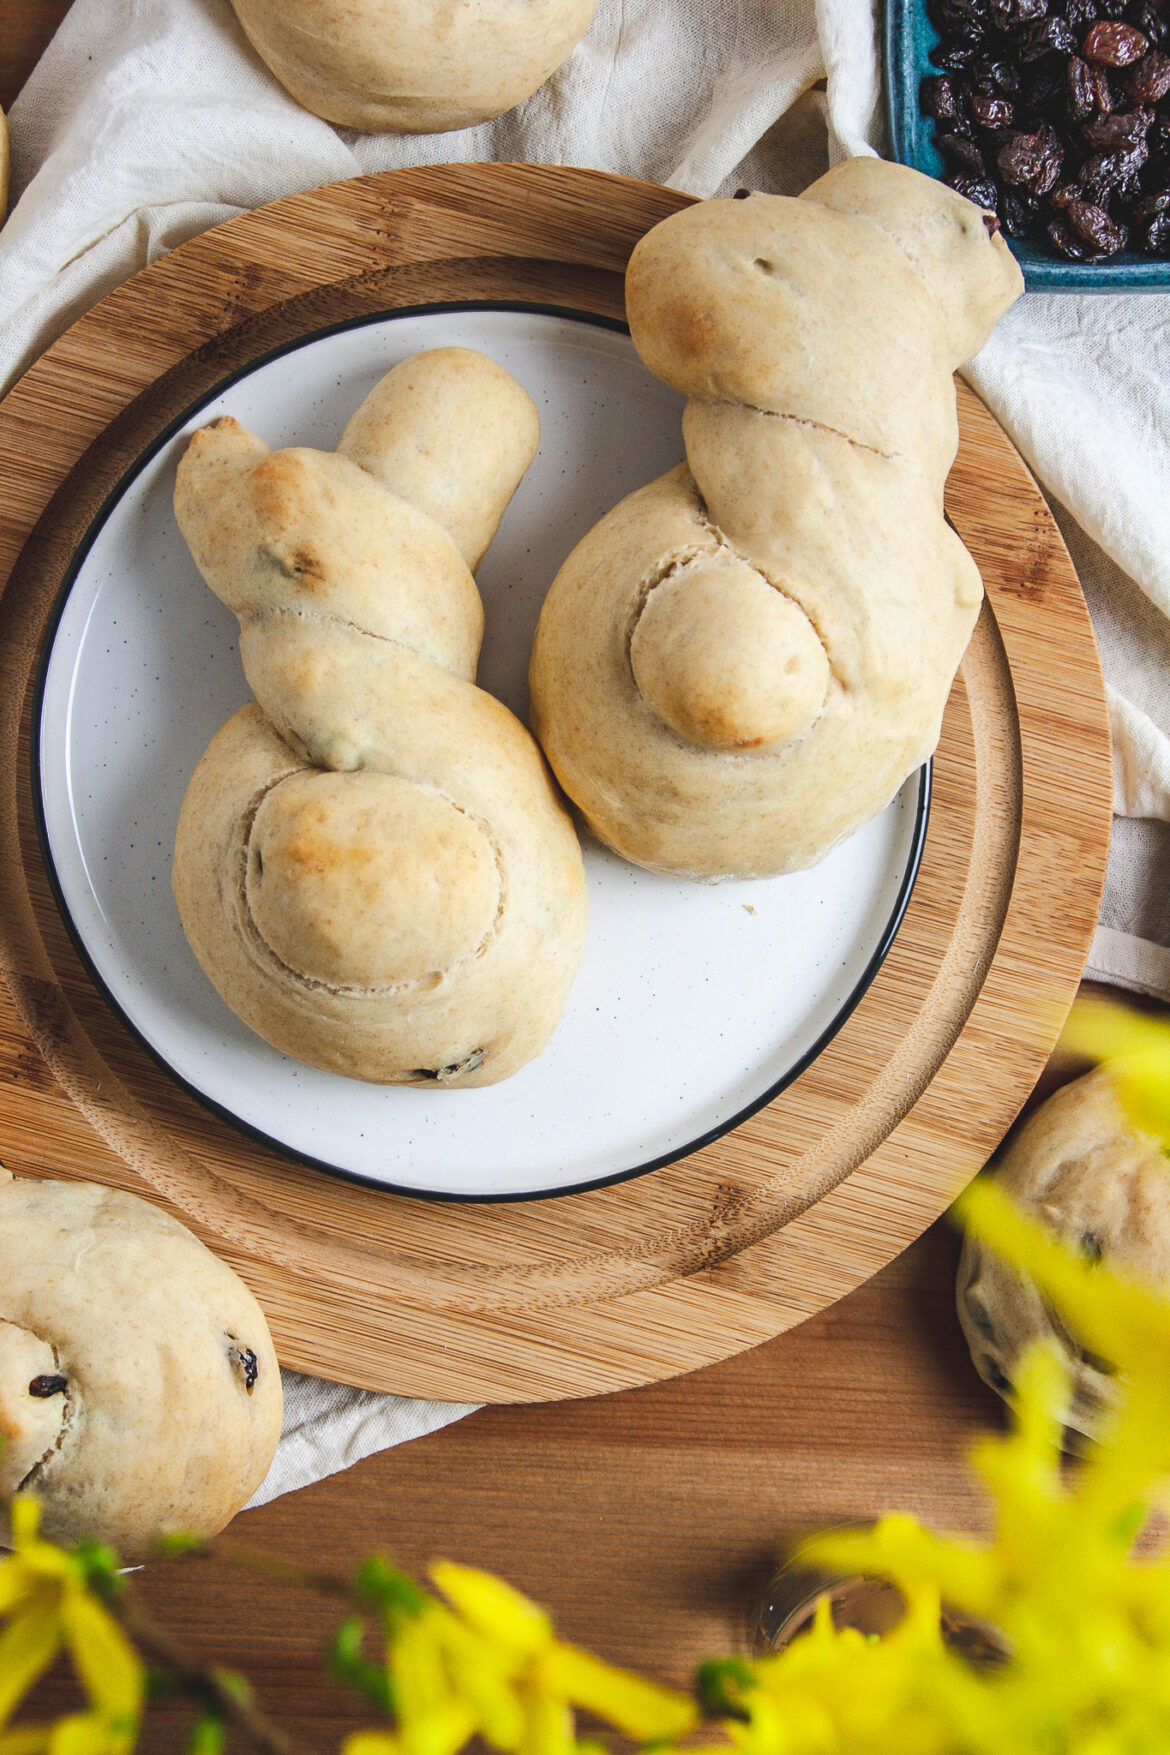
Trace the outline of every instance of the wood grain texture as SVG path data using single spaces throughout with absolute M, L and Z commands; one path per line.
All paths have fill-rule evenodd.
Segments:
M 7 110 L 25 82 L 58 25 L 69 8 L 70 0 L 0 0 L 0 108 Z
M 924 866 L 895 949 L 859 1008 L 815 1066 L 764 1111 L 706 1150 L 619 1188 L 522 1205 L 445 1207 L 335 1181 L 257 1147 L 178 1090 L 107 1010 L 73 951 L 48 891 L 32 823 L 27 742 L 30 687 L 46 617 L 70 556 L 102 500 L 144 443 L 203 390 L 286 339 L 348 316 L 449 299 L 516 299 L 620 315 L 622 266 L 637 237 L 685 197 L 600 173 L 522 166 L 459 166 L 363 178 L 282 201 L 196 239 L 110 295 L 49 350 L 0 408 L 0 466 L 10 487 L 0 514 L 0 664 L 5 683 L 0 718 L 0 1076 L 8 1081 L 0 1155 L 17 1172 L 95 1176 L 166 1203 L 244 1274 L 265 1306 L 285 1362 L 371 1387 L 457 1399 L 532 1400 L 585 1395 L 667 1376 L 747 1348 L 822 1308 L 870 1275 L 934 1219 L 1001 1138 L 1046 1060 L 1084 964 L 1103 882 L 1110 815 L 1109 739 L 1093 639 L 1075 576 L 1043 500 L 1017 455 L 976 398 L 961 390 L 962 449 L 948 491 L 948 512 L 982 568 L 989 598 L 947 710 Z
M 227 1538 L 330 1567 L 348 1567 L 367 1551 L 382 1550 L 418 1572 L 440 1555 L 490 1567 L 552 1609 L 562 1633 L 613 1660 L 681 1684 L 704 1656 L 748 1648 L 753 1614 L 777 1556 L 792 1538 L 810 1529 L 906 1508 L 933 1528 L 976 1531 L 986 1526 L 986 1504 L 963 1459 L 971 1438 L 1001 1421 L 1000 1404 L 971 1368 L 953 1307 L 957 1239 L 940 1224 L 863 1287 L 789 1334 L 696 1373 L 615 1396 L 537 1406 L 489 1408 L 434 1435 L 382 1453 L 337 1476 L 237 1519 Z M 323 1755 L 371 1717 L 321 1675 L 318 1654 L 338 1615 L 330 1603 L 238 1573 L 221 1561 L 150 1565 L 135 1581 L 164 1625 L 209 1659 L 229 1663 L 252 1678 L 277 1721 Z M 190 1714 L 166 1701 L 153 1711 L 142 1746 L 151 1755 L 182 1755 Z M 30 1718 L 61 1713 L 75 1698 L 60 1674 L 42 1691 Z

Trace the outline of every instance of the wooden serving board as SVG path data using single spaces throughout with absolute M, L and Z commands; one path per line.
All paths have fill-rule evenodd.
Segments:
M 176 1086 L 116 1019 L 84 971 L 54 906 L 35 835 L 28 742 L 30 701 L 43 634 L 65 570 L 86 528 L 126 468 L 172 417 L 229 373 L 310 329 L 373 312 L 445 301 L 512 300 L 622 316 L 622 268 L 637 237 L 688 198 L 647 184 L 561 168 L 477 165 L 379 174 L 289 198 L 198 237 L 112 293 L 54 344 L 0 407 L 0 656 L 4 685 L 0 702 L 0 1157 L 15 1173 L 92 1178 L 136 1191 L 174 1211 L 245 1276 L 263 1302 L 285 1363 L 358 1385 L 447 1399 L 534 1400 L 584 1395 L 651 1381 L 716 1360 L 780 1332 L 853 1288 L 926 1228 L 998 1144 L 1050 1053 L 1084 965 L 1103 886 L 1110 822 L 1110 756 L 1103 690 L 1090 625 L 1072 566 L 1036 484 L 984 407 L 960 386 L 962 445 L 948 491 L 949 514 L 980 565 L 989 596 L 947 710 L 922 873 L 892 953 L 855 1013 L 809 1071 L 731 1135 L 670 1166 L 610 1189 L 520 1204 L 447 1205 L 376 1191 L 300 1167 L 252 1142 Z

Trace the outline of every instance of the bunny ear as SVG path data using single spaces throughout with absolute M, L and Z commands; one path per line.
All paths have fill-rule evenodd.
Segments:
M 801 200 L 873 222 L 897 245 L 940 306 L 955 368 L 969 359 L 983 346 L 999 319 L 1024 289 L 1022 272 L 998 229 L 987 225 L 983 211 L 957 192 L 906 167 L 871 158 L 857 158 L 840 163 L 802 193 Z
M 473 573 L 478 566 L 521 479 L 536 455 L 540 434 L 539 416 L 531 397 L 511 375 L 486 355 L 466 348 L 451 347 L 427 351 L 399 364 L 376 385 L 348 423 L 338 449 L 397 495 L 421 509 L 449 533 Z

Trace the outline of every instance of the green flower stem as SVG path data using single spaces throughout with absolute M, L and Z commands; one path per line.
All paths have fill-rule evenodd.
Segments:
M 195 1700 L 205 1710 L 246 1735 L 260 1755 L 312 1755 L 306 1746 L 274 1724 L 256 1701 L 249 1686 L 233 1674 L 217 1666 L 204 1664 L 183 1648 L 141 1608 L 129 1590 L 111 1588 L 108 1581 L 99 1576 L 91 1581 L 91 1587 L 151 1667 L 167 1674 L 181 1690 Z

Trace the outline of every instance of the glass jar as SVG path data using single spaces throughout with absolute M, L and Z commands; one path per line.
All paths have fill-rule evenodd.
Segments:
M 820 1601 L 828 1596 L 834 1625 L 839 1629 L 853 1628 L 868 1637 L 881 1637 L 892 1631 L 905 1615 L 905 1601 L 896 1586 L 888 1580 L 857 1574 L 833 1574 L 809 1563 L 797 1548 L 789 1561 L 774 1574 L 764 1594 L 757 1619 L 754 1644 L 757 1655 L 778 1651 L 811 1628 Z M 1000 1668 L 1010 1658 L 1010 1648 L 1004 1636 L 988 1622 L 943 1605 L 939 1627 L 947 1647 L 978 1669 Z

